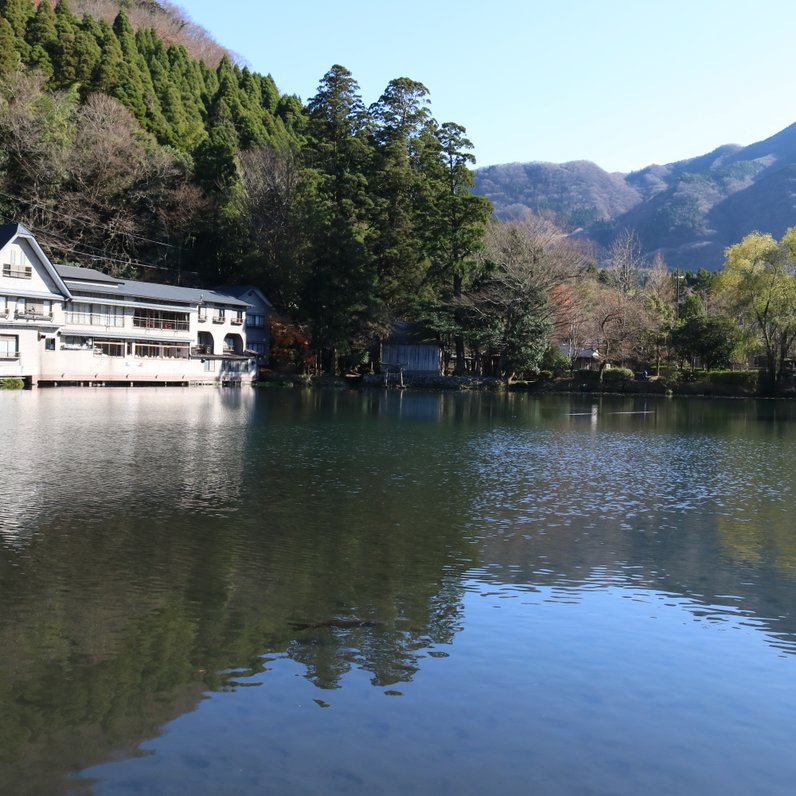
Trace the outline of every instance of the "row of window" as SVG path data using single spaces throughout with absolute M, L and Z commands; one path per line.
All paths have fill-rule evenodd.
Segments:
M 0 316 L 7 317 L 13 313 L 14 317 L 38 319 L 48 319 L 52 317 L 52 301 L 39 299 L 21 298 L 17 299 L 0 296 Z
M 125 323 L 125 307 L 81 302 L 74 302 L 66 306 L 65 319 L 66 324 L 112 327 L 123 327 Z M 142 308 L 135 308 L 133 316 L 133 327 L 138 328 L 146 328 L 162 330 L 189 331 L 190 326 L 190 313 Z M 52 301 L 37 299 L 9 299 L 0 295 L 0 316 L 7 317 L 12 311 L 18 317 L 52 318 Z M 225 311 L 217 309 L 213 321 L 225 322 Z M 243 324 L 243 311 L 236 311 L 232 324 Z
M 88 337 L 71 335 L 63 335 L 61 339 L 61 350 L 73 350 L 92 351 L 97 356 L 120 357 L 130 356 L 144 358 L 184 359 L 190 356 L 190 345 L 186 343 L 164 343 L 138 340 L 134 341 L 129 341 L 114 339 L 97 339 Z
M 127 341 L 119 339 L 101 339 L 76 335 L 62 335 L 60 350 L 91 351 L 96 356 L 119 357 L 129 356 L 143 358 L 182 359 L 188 358 L 191 352 L 190 345 L 186 343 L 167 343 L 142 340 Z M 19 356 L 18 335 L 0 335 L 0 359 L 15 359 Z M 236 340 L 228 335 L 224 342 L 224 353 L 236 353 Z M 48 337 L 45 342 L 45 349 L 56 350 L 56 337 Z
M 217 307 L 211 307 L 212 313 L 212 323 L 224 323 L 226 320 L 226 309 Z M 198 307 L 198 322 L 206 322 L 208 318 L 208 306 L 203 304 Z M 235 325 L 239 325 L 243 324 L 244 316 L 243 310 L 236 310 L 231 318 L 231 323 Z

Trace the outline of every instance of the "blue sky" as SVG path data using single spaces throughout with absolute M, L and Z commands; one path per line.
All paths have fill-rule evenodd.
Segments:
M 236 53 L 255 71 L 271 74 L 282 92 L 299 95 L 305 101 L 313 96 L 324 73 L 336 62 L 347 67 L 358 81 L 365 103 L 376 101 L 391 78 L 406 76 L 421 82 L 430 90 L 433 114 L 439 122 L 454 121 L 466 126 L 480 167 L 505 162 L 591 160 L 609 171 L 626 171 L 699 155 L 725 143 L 749 144 L 773 134 L 796 121 L 796 48 L 796 4 L 789 0 L 548 0 L 459 0 L 336 0 L 296 0 L 292 2 L 258 3 L 241 0 L 182 0 L 178 5 L 221 44 Z

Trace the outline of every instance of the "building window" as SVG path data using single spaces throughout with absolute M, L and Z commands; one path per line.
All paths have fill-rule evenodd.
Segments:
M 66 313 L 66 323 L 72 325 L 90 325 L 116 327 L 122 327 L 124 323 L 124 308 L 122 307 L 94 304 L 79 302 L 70 304 L 70 308 Z
M 94 340 L 94 356 L 123 357 L 125 354 L 125 343 L 121 340 Z
M 230 334 L 225 336 L 223 343 L 223 353 L 227 354 L 242 353 L 242 341 L 240 335 L 236 334 Z
M 232 320 L 232 325 L 242 325 L 244 320 L 244 314 L 242 310 L 237 310 L 233 319 Z
M 55 341 L 55 337 L 49 337 L 45 339 L 45 350 L 50 351 L 55 351 L 56 349 Z
M 51 317 L 50 308 L 50 302 L 38 299 L 25 299 L 23 313 L 25 317 L 40 318 L 47 318 Z
M 249 342 L 249 349 L 254 352 L 261 355 L 265 354 L 265 343 L 260 341 L 256 342 Z
M 2 274 L 4 277 L 28 279 L 32 278 L 32 267 L 24 261 L 24 256 L 13 247 L 10 251 L 10 262 L 2 264 Z
M 265 316 L 262 314 L 251 314 L 251 313 L 247 315 L 246 322 L 247 327 L 264 327 L 265 323 Z
M 0 359 L 17 359 L 19 355 L 18 344 L 18 336 L 14 335 L 0 335 Z
M 189 344 L 154 343 L 147 341 L 135 341 L 135 356 L 142 358 L 188 359 L 190 355 L 190 348 Z
M 207 318 L 207 306 L 204 304 L 200 304 L 198 307 L 198 322 L 206 322 Z
M 61 350 L 91 350 L 93 347 L 93 343 L 92 338 L 82 336 L 68 335 L 62 335 Z
M 224 323 L 225 319 L 225 308 L 214 308 L 213 323 Z
M 186 312 L 179 312 L 141 308 L 136 308 L 134 313 L 133 322 L 134 327 L 155 329 L 187 331 L 189 328 L 189 314 Z

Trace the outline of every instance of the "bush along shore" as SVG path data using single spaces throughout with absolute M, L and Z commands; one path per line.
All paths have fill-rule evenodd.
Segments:
M 645 376 L 621 367 L 603 371 L 602 378 L 597 370 L 578 370 L 573 373 L 557 376 L 548 371 L 540 373 L 537 378 L 510 382 L 496 377 L 439 375 L 429 374 L 360 374 L 344 377 L 268 374 L 257 385 L 261 387 L 300 387 L 418 389 L 462 391 L 508 391 L 535 394 L 562 393 L 591 393 L 672 396 L 734 397 L 741 398 L 767 397 L 796 398 L 796 387 L 792 384 L 786 385 L 774 396 L 762 386 L 758 371 L 671 371 L 659 376 Z

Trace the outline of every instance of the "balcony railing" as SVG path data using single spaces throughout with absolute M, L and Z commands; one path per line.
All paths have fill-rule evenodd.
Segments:
M 208 344 L 199 344 L 191 346 L 191 355 L 196 356 L 213 355 L 213 346 Z
M 243 318 L 239 317 L 238 317 L 231 319 L 231 324 L 234 325 L 243 325 Z
M 215 314 L 212 319 L 212 322 L 216 324 L 223 324 L 225 321 L 225 317 L 222 315 Z
M 53 312 L 34 311 L 30 310 L 20 311 L 16 310 L 14 314 L 15 319 L 32 320 L 53 320 Z
M 0 353 L 0 361 L 4 361 L 19 360 L 19 351 L 15 352 L 6 352 Z
M 145 328 L 161 330 L 166 330 L 189 331 L 189 321 L 185 320 L 171 320 L 148 318 L 134 317 L 133 322 L 133 326 L 137 328 Z

